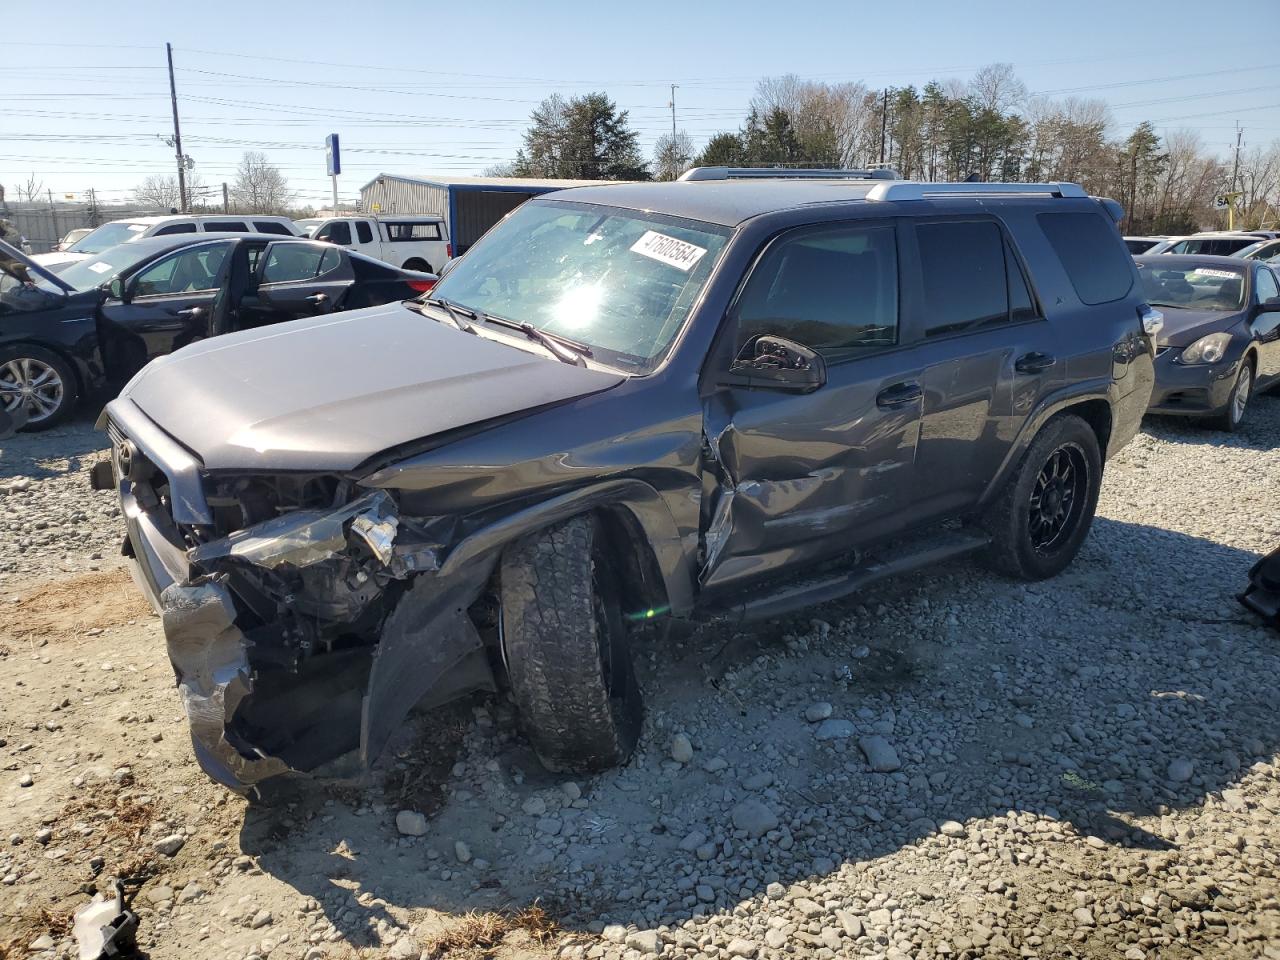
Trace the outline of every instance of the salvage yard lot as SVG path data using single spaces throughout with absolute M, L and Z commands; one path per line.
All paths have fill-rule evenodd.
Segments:
M 1253 561 L 1280 542 L 1280 399 L 1261 397 L 1237 436 L 1157 419 L 1109 466 L 1093 531 L 1076 563 L 1055 580 L 1023 586 L 959 562 L 751 631 L 713 627 L 644 636 L 637 659 L 649 707 L 643 744 L 628 767 L 574 782 L 546 774 L 518 735 L 502 698 L 478 698 L 413 720 L 364 785 L 300 785 L 270 805 L 250 805 L 209 781 L 194 763 L 160 628 L 119 565 L 119 512 L 110 495 L 89 492 L 86 473 L 104 443 L 88 422 L 0 443 L 0 957 L 75 954 L 61 923 L 94 890 L 123 873 L 135 889 L 143 945 L 152 958 L 406 957 L 492 947 L 500 955 L 741 957 L 1258 957 L 1280 957 L 1280 639 L 1247 617 L 1234 600 Z M 687 763 L 671 759 L 677 734 L 693 747 Z M 535 903 L 542 909 L 503 921 L 464 913 L 512 915 Z

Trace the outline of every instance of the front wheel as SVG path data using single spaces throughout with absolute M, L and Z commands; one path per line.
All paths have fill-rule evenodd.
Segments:
M 591 516 L 579 516 L 519 541 L 505 551 L 501 565 L 501 640 L 513 696 L 525 731 L 543 765 L 553 771 L 596 772 L 626 761 L 635 747 L 641 725 L 642 705 L 628 646 L 621 602 L 621 585 L 600 527 Z
M 78 389 L 75 375 L 69 364 L 56 353 L 35 345 L 19 344 L 0 352 L 0 406 L 13 417 L 23 407 L 27 414 L 25 430 L 38 431 L 48 429 L 64 421 L 76 406 Z
M 1230 432 L 1234 432 L 1240 429 L 1252 393 L 1253 381 L 1253 368 L 1246 358 L 1241 363 L 1239 372 L 1235 383 L 1229 396 L 1226 408 L 1215 420 L 1215 425 L 1220 429 Z
M 1101 483 L 1102 461 L 1097 437 L 1091 427 L 1079 417 L 1067 414 L 1051 419 L 1033 441 L 1003 493 L 983 512 L 982 525 L 993 538 L 986 557 L 989 567 L 1019 579 L 1038 580 L 1054 576 L 1070 564 L 1087 535 L 1094 516 Z

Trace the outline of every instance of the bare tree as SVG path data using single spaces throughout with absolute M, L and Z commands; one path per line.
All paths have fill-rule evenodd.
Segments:
M 501 161 L 483 169 L 482 174 L 488 177 L 512 177 L 516 176 L 516 164 L 512 161 Z
M 995 63 L 980 68 L 968 84 L 968 92 L 975 100 L 980 108 L 1000 114 L 1004 114 L 1025 101 L 1027 96 L 1027 89 L 1024 83 L 1018 79 L 1010 63 Z
M 686 132 L 682 130 L 674 134 L 662 134 L 655 143 L 653 160 L 654 179 L 665 181 L 675 180 L 691 166 L 695 151 L 692 140 Z
M 17 185 L 16 190 L 19 200 L 31 201 L 39 199 L 41 195 L 45 192 L 43 181 L 39 179 L 35 173 L 32 173 L 26 181 Z
M 247 213 L 275 214 L 285 212 L 295 200 L 297 194 L 289 188 L 288 181 L 279 168 L 271 164 L 264 152 L 246 151 L 243 156 L 229 191 L 236 211 Z
M 180 209 L 181 198 L 177 174 L 150 174 L 134 190 L 134 199 L 139 202 L 154 206 L 163 211 Z M 202 179 L 195 172 L 187 172 L 186 183 L 189 201 L 193 207 L 197 205 L 197 199 L 205 190 Z

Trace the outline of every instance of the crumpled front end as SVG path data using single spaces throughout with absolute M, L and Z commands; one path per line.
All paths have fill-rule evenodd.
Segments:
M 370 765 L 409 710 L 418 704 L 433 706 L 477 689 L 493 689 L 488 648 L 477 627 L 477 604 L 493 571 L 494 557 L 479 557 L 443 574 L 438 561 L 460 531 L 459 522 L 450 517 L 402 518 L 393 495 L 381 489 L 363 492 L 346 482 L 307 478 L 205 478 L 198 496 L 180 488 L 182 469 L 161 468 L 163 450 L 141 443 L 113 423 L 113 475 L 129 530 L 125 552 L 134 561 L 135 577 L 159 611 L 198 761 L 212 778 L 244 794 L 266 779 L 291 772 L 346 776 Z

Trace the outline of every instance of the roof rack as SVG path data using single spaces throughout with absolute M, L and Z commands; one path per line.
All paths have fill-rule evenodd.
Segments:
M 1041 196 L 1083 198 L 1089 196 L 1082 187 L 1073 183 L 988 183 L 972 182 L 936 183 L 909 181 L 876 184 L 868 193 L 865 199 L 873 201 L 887 201 L 940 199 L 956 195 L 971 196 Z
M 703 181 L 737 179 L 813 179 L 896 180 L 900 179 L 895 169 L 877 166 L 873 168 L 861 169 L 819 169 L 768 167 L 741 167 L 713 166 L 693 167 L 678 178 L 681 181 Z

